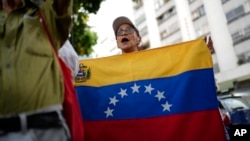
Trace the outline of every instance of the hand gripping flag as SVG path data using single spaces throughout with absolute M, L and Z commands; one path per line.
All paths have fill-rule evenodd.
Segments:
M 211 55 L 203 39 L 200 39 L 169 46 L 132 53 L 96 59 L 84 60 L 80 62 L 80 70 L 76 82 L 76 88 L 83 117 L 85 136 L 86 141 L 221 141 L 225 140 L 225 134 L 223 124 L 218 109 L 218 104 L 216 96 L 215 85 Z

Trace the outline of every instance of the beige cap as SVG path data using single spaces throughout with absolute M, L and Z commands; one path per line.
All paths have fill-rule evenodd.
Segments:
M 123 24 L 127 24 L 131 25 L 135 30 L 136 28 L 129 18 L 128 18 L 124 16 L 121 16 L 117 18 L 113 21 L 113 29 L 116 36 L 116 33 L 119 27 Z

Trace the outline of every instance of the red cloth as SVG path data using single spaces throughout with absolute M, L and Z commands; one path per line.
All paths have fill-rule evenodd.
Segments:
M 211 110 L 207 111 L 203 111 L 190 113 L 177 114 L 169 116 L 163 116 L 155 117 L 140 119 L 118 120 L 110 120 L 92 121 L 88 121 L 84 122 L 85 130 L 86 134 L 85 138 L 89 141 L 168 141 L 166 140 L 175 141 L 225 141 L 225 135 L 220 116 L 217 110 Z M 207 117 L 209 120 L 205 120 Z M 217 130 L 219 132 L 213 132 Z
M 62 75 L 63 75 L 65 92 L 63 105 L 64 115 L 66 122 L 69 127 L 71 135 L 72 141 L 84 141 L 84 130 L 83 126 L 82 121 L 83 120 L 81 114 L 75 89 L 74 88 L 72 81 L 71 71 L 70 70 L 60 57 L 58 57 L 59 62 L 61 67 Z

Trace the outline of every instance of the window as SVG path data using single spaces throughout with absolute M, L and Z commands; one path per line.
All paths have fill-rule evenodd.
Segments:
M 165 30 L 161 32 L 160 35 L 161 39 L 163 39 L 167 37 L 167 31 Z
M 143 4 L 142 1 L 135 1 L 135 5 L 132 7 L 136 10 L 137 10 L 141 8 Z
M 198 8 L 198 10 L 200 14 L 200 16 L 206 15 L 205 14 L 205 10 L 203 4 L 202 6 Z
M 203 5 L 199 7 L 194 11 L 192 12 L 192 16 L 193 20 L 196 20 L 201 17 L 205 15 L 205 13 L 206 15 L 205 10 Z
M 173 34 L 179 30 L 179 25 L 177 22 L 172 24 L 166 29 L 168 30 L 164 30 L 160 33 L 161 39 L 164 39 Z
M 136 19 L 135 23 L 137 27 L 146 20 L 145 15 L 142 15 L 140 18 Z
M 155 10 L 158 10 L 163 6 L 171 0 L 154 0 L 155 2 L 154 1 Z
M 157 10 L 161 8 L 164 4 L 164 0 L 155 0 L 155 10 Z
M 226 12 L 226 17 L 228 22 L 233 22 L 231 21 L 235 20 L 241 16 L 243 16 L 245 13 L 244 6 L 242 5 L 238 7 L 227 13 Z
M 140 35 L 143 36 L 147 34 L 148 32 L 148 28 L 146 27 L 142 28 L 140 31 Z
M 234 45 L 235 45 L 244 41 L 250 39 L 250 24 L 247 28 L 246 26 L 245 28 L 240 30 L 236 32 L 231 35 L 233 40 Z
M 175 7 L 172 7 L 166 11 L 161 15 L 158 17 L 157 18 L 158 25 L 159 25 L 165 21 L 166 20 L 173 16 L 176 12 L 175 9 Z
M 248 62 L 250 62 L 250 52 L 246 52 L 248 53 L 245 53 L 238 55 L 238 63 L 239 65 L 244 64 Z

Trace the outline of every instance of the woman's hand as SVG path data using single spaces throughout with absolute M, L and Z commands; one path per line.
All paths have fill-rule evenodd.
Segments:
M 206 36 L 204 39 L 207 45 L 207 46 L 209 49 L 211 53 L 211 54 L 215 52 L 213 44 L 213 42 L 210 36 Z

